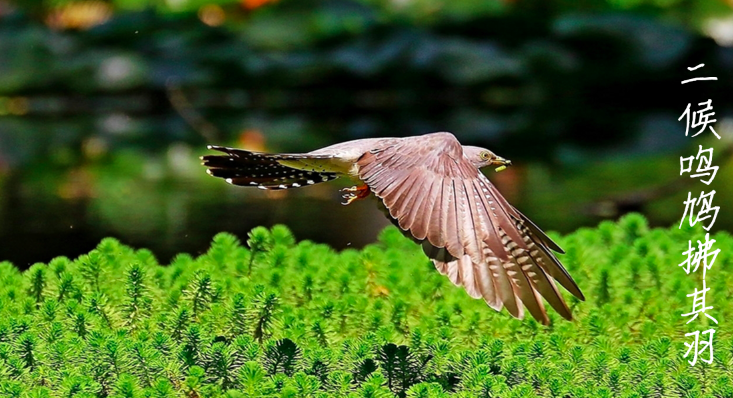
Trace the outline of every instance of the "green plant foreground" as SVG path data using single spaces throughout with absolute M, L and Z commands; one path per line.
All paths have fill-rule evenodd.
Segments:
M 0 263 L 0 397 L 444 397 L 733 397 L 733 346 L 731 318 L 733 238 L 725 232 L 713 235 L 721 252 L 707 277 L 709 313 L 717 319 L 713 363 L 690 366 L 684 357 L 686 333 L 711 327 L 704 316 L 689 323 L 681 314 L 692 310 L 690 294 L 701 285 L 701 274 L 687 275 L 679 266 L 689 239 L 703 237 L 699 230 L 649 229 L 642 215 L 628 215 L 617 223 L 603 222 L 595 229 L 582 229 L 566 237 L 553 236 L 567 251 L 561 258 L 588 298 L 584 303 L 565 295 L 577 319 L 568 323 L 551 310 L 552 325 L 546 328 L 532 319 L 514 320 L 506 312 L 496 313 L 439 274 L 417 246 L 391 227 L 382 232 L 378 243 L 359 250 L 338 251 L 307 241 L 297 243 L 287 227 L 257 228 L 250 233 L 246 248 L 226 232 L 216 236 L 209 251 L 197 258 L 181 253 L 167 266 L 159 265 L 151 251 L 131 249 L 108 237 L 94 251 L 75 260 L 60 257 L 21 273 L 9 262 Z

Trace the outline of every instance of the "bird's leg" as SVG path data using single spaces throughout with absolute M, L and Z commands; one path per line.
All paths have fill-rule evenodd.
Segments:
M 361 184 L 359 185 L 341 189 L 342 197 L 345 201 L 341 203 L 344 205 L 348 205 L 356 200 L 365 198 L 369 196 L 370 191 L 369 187 L 365 184 Z

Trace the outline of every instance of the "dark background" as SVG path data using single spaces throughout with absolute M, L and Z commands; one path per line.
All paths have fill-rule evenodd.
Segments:
M 336 183 L 276 194 L 234 187 L 207 176 L 198 161 L 208 143 L 261 150 L 303 152 L 348 139 L 451 131 L 465 144 L 487 146 L 516 165 L 503 173 L 485 172 L 512 203 L 547 230 L 566 232 L 632 211 L 644 213 L 654 227 L 679 223 L 687 194 L 716 189 L 714 204 L 722 207 L 714 228 L 733 230 L 731 177 L 733 58 L 733 11 L 726 1 L 622 0 L 571 1 L 401 0 L 384 1 L 150 0 L 88 1 L 0 0 L 0 260 L 9 260 L 21 268 L 62 255 L 72 257 L 89 251 L 106 235 L 152 251 L 165 263 L 177 252 L 202 253 L 215 233 L 229 230 L 243 239 L 253 226 L 286 223 L 299 238 L 329 243 L 338 248 L 367 245 L 388 222 L 369 200 L 342 207 Z M 698 145 L 715 147 L 715 163 L 721 168 L 711 188 L 679 174 L 679 157 L 697 154 Z M 677 121 L 686 106 L 712 99 L 719 141 L 706 132 L 695 138 L 684 137 L 684 121 Z M 681 85 L 682 80 L 698 76 L 716 76 L 719 80 Z M 692 73 L 685 69 L 702 63 L 706 66 Z

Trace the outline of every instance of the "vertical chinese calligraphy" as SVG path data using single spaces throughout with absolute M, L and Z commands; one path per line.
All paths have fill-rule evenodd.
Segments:
M 698 240 L 696 247 L 692 240 L 688 240 L 688 249 L 682 253 L 686 259 L 678 265 L 688 274 L 702 273 L 702 287 L 687 295 L 691 300 L 691 311 L 680 314 L 687 319 L 686 325 L 692 323 L 698 328 L 711 324 L 717 325 L 718 322 L 710 312 L 714 307 L 706 303 L 705 298 L 710 289 L 706 284 L 707 271 L 712 269 L 720 249 L 714 249 L 715 239 L 710 239 L 710 234 L 706 233 L 704 241 Z M 715 223 L 719 210 L 719 206 L 713 206 L 715 190 L 707 192 L 701 190 L 696 198 L 690 191 L 684 203 L 685 208 L 679 228 L 687 222 L 692 227 L 699 222 L 706 231 L 710 230 Z M 688 103 L 686 108 L 677 121 L 685 121 L 685 136 L 695 137 L 708 132 L 717 138 L 721 138 L 714 128 L 715 114 L 711 99 L 695 103 L 698 107 L 693 107 L 693 103 Z M 717 173 L 719 167 L 712 164 L 713 147 L 705 149 L 700 145 L 696 156 L 680 157 L 680 175 L 689 174 L 690 178 L 699 179 L 704 185 L 710 185 Z M 713 363 L 713 338 L 715 331 L 714 326 L 703 331 L 697 330 L 684 335 L 692 341 L 684 343 L 687 348 L 684 356 L 693 367 L 699 360 L 708 364 Z M 698 81 L 715 81 L 718 77 L 695 77 L 681 81 L 682 85 Z M 691 72 L 703 68 L 705 64 L 701 64 L 686 69 Z M 696 161 L 698 166 L 692 171 Z

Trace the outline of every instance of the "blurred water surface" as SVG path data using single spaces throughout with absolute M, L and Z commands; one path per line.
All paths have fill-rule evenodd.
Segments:
M 223 27 L 213 23 L 232 14 L 225 8 L 171 15 L 150 11 L 93 14 L 103 19 L 93 26 L 58 28 L 66 19 L 40 20 L 20 7 L 5 14 L 0 0 L 0 260 L 10 260 L 21 268 L 62 255 L 73 257 L 89 251 L 106 235 L 135 246 L 150 248 L 164 263 L 178 252 L 201 253 L 215 233 L 229 230 L 245 241 L 247 232 L 256 225 L 288 224 L 299 238 L 328 243 L 338 249 L 368 244 L 388 221 L 370 200 L 343 207 L 337 189 L 349 183 L 339 182 L 285 192 L 271 193 L 231 186 L 207 176 L 198 161 L 208 143 L 256 150 L 302 152 L 349 139 L 420 134 L 450 130 L 465 144 L 487 146 L 516 164 L 504 172 L 485 171 L 509 200 L 546 230 L 566 232 L 632 211 L 642 211 L 654 225 L 671 225 L 681 217 L 687 192 L 702 186 L 679 176 L 679 156 L 695 155 L 698 144 L 713 145 L 720 170 L 712 187 L 717 203 L 733 202 L 731 151 L 733 103 L 728 94 L 733 87 L 733 49 L 722 44 L 723 36 L 707 37 L 694 29 L 648 13 L 573 10 L 558 6 L 551 13 L 526 4 L 457 14 L 415 22 L 384 14 L 369 3 L 343 0 L 304 5 L 288 0 L 246 13 Z M 722 140 L 686 137 L 679 118 L 687 103 L 712 99 Z M 691 77 L 686 68 L 704 62 L 702 73 L 720 78 L 715 82 L 681 86 L 679 81 Z M 722 207 L 715 228 L 733 230 L 733 216 Z
M 62 150 L 48 150 L 45 161 L 31 167 L 7 172 L 0 185 L 0 257 L 23 267 L 61 255 L 73 257 L 93 248 L 103 236 L 114 236 L 134 246 L 150 248 L 162 261 L 167 261 L 178 252 L 201 253 L 218 231 L 230 231 L 245 241 L 247 232 L 255 226 L 282 223 L 292 228 L 298 238 L 331 244 L 336 248 L 359 247 L 374 241 L 378 231 L 389 223 L 371 198 L 348 206 L 341 206 L 338 189 L 349 184 L 340 180 L 303 189 L 273 192 L 231 186 L 208 176 L 197 157 L 208 152 L 203 145 L 175 144 L 162 151 L 150 151 L 134 147 L 111 151 L 104 149 L 106 143 L 87 139 L 80 144 L 81 154 L 72 155 Z M 596 160 L 582 160 L 587 154 L 574 154 L 570 150 L 562 156 L 565 162 L 542 162 L 526 158 L 513 158 L 516 165 L 498 174 L 491 168 L 484 171 L 508 199 L 545 229 L 566 232 L 632 211 L 643 211 L 654 225 L 668 225 L 681 216 L 681 206 L 687 186 L 677 183 L 678 159 L 665 153 L 617 157 L 597 153 Z M 284 150 L 309 150 L 315 147 L 297 143 L 257 149 Z M 246 147 L 252 141 L 267 139 L 249 130 L 243 134 L 246 140 L 229 144 Z M 732 196 L 727 184 L 716 184 L 721 201 Z M 716 180 L 729 181 L 732 167 L 723 166 Z M 721 213 L 716 226 L 729 229 L 730 217 Z M 497 153 L 502 154 L 501 146 L 491 146 Z

